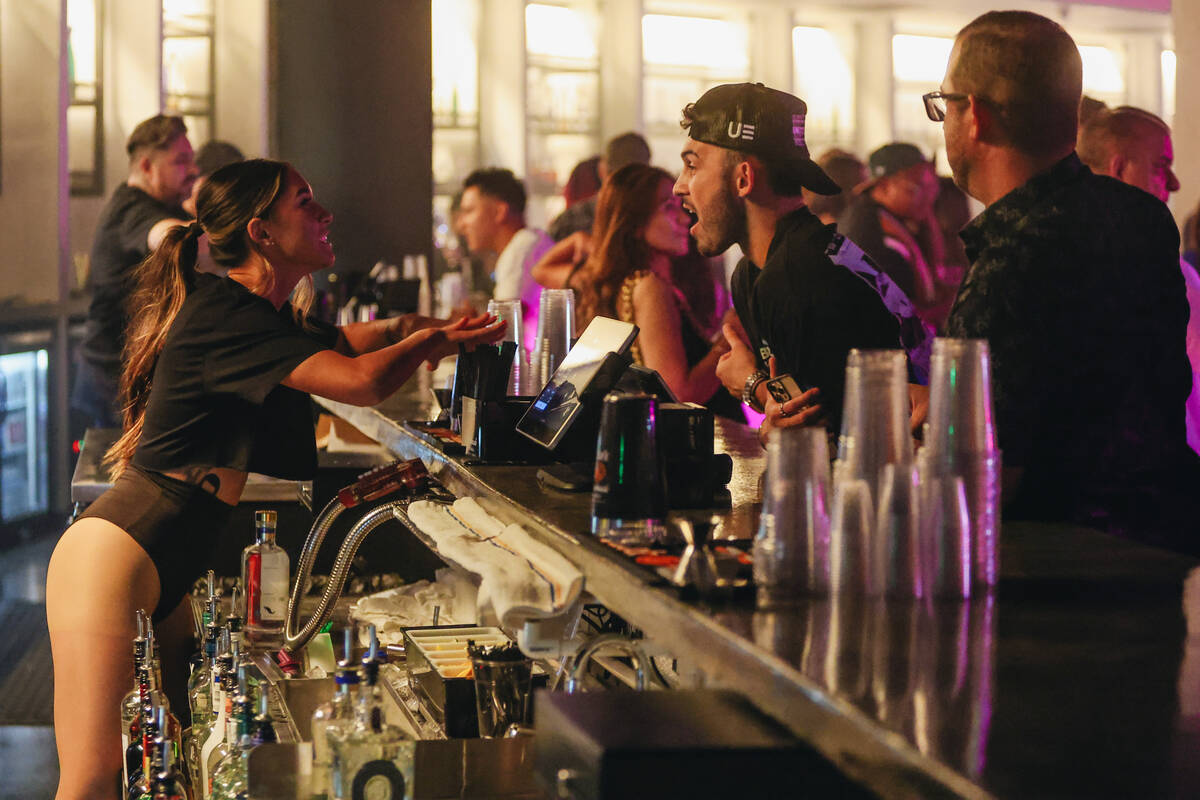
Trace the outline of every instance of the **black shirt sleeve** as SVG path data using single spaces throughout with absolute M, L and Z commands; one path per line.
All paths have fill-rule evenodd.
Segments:
M 203 387 L 206 392 L 217 394 L 232 394 L 257 405 L 297 366 L 316 353 L 331 347 L 329 325 L 314 333 L 306 332 L 295 320 L 289 304 L 277 311 L 261 298 L 248 297 L 243 312 L 228 319 L 228 324 L 216 328 L 205 352 Z

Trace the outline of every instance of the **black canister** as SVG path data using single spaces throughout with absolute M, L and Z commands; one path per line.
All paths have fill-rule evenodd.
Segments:
M 623 544 L 646 544 L 660 539 L 665 534 L 664 521 L 667 510 L 667 494 L 662 460 L 656 437 L 657 397 L 649 394 L 613 392 L 604 397 L 597 444 L 592 502 L 593 532 L 601 538 Z

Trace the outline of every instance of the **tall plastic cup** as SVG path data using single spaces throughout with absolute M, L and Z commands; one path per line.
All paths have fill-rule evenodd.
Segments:
M 754 576 L 760 609 L 793 605 L 802 594 L 827 594 L 831 588 L 832 574 L 830 527 L 828 503 L 830 480 L 827 438 L 823 428 L 785 428 L 772 431 L 767 446 L 767 469 L 766 492 L 760 526 L 753 545 Z

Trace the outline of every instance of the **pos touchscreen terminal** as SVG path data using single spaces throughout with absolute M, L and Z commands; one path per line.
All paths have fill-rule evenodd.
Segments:
M 577 427 L 580 416 L 590 417 L 585 407 L 594 405 L 597 426 L 600 402 L 629 365 L 629 358 L 625 355 L 639 331 L 634 324 L 597 316 L 588 326 L 517 424 L 517 431 L 549 450 L 560 450 L 572 426 Z M 581 432 L 581 441 L 594 450 L 596 430 Z

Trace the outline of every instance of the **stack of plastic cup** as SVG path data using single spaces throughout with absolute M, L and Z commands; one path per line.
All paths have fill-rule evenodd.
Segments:
M 926 551 L 926 563 L 938 569 L 933 588 L 935 595 L 968 597 L 972 588 L 992 588 L 998 579 L 1001 453 L 996 445 L 994 415 L 991 393 L 989 346 L 985 340 L 938 339 L 934 343 L 931 364 L 930 407 L 923 446 L 918 461 L 923 493 L 921 533 Z M 947 567 L 958 557 L 964 561 L 959 575 Z
M 522 337 L 522 304 L 520 300 L 490 300 L 486 311 L 507 323 L 503 341 L 512 341 L 516 343 L 517 347 L 514 357 L 512 371 L 507 392 L 509 396 L 522 394 L 523 386 L 522 380 L 527 368 L 527 354 L 523 346 Z
M 534 361 L 539 389 L 547 383 L 569 350 L 574 337 L 574 291 L 569 289 L 550 290 L 542 290 L 539 305 L 537 343 Z
M 901 350 L 871 351 L 851 350 L 847 360 L 844 407 L 838 457 L 834 467 L 834 493 L 832 535 L 834 542 L 834 584 L 837 590 L 870 594 L 893 593 L 912 597 L 919 592 L 919 580 L 911 565 L 910 542 L 915 542 L 911 470 L 912 460 L 906 356 Z
M 803 594 L 826 594 L 831 588 L 831 562 L 828 505 L 830 477 L 827 439 L 823 428 L 784 428 L 772 431 L 767 446 L 767 477 L 763 513 L 753 547 L 754 577 L 760 609 L 793 605 Z

